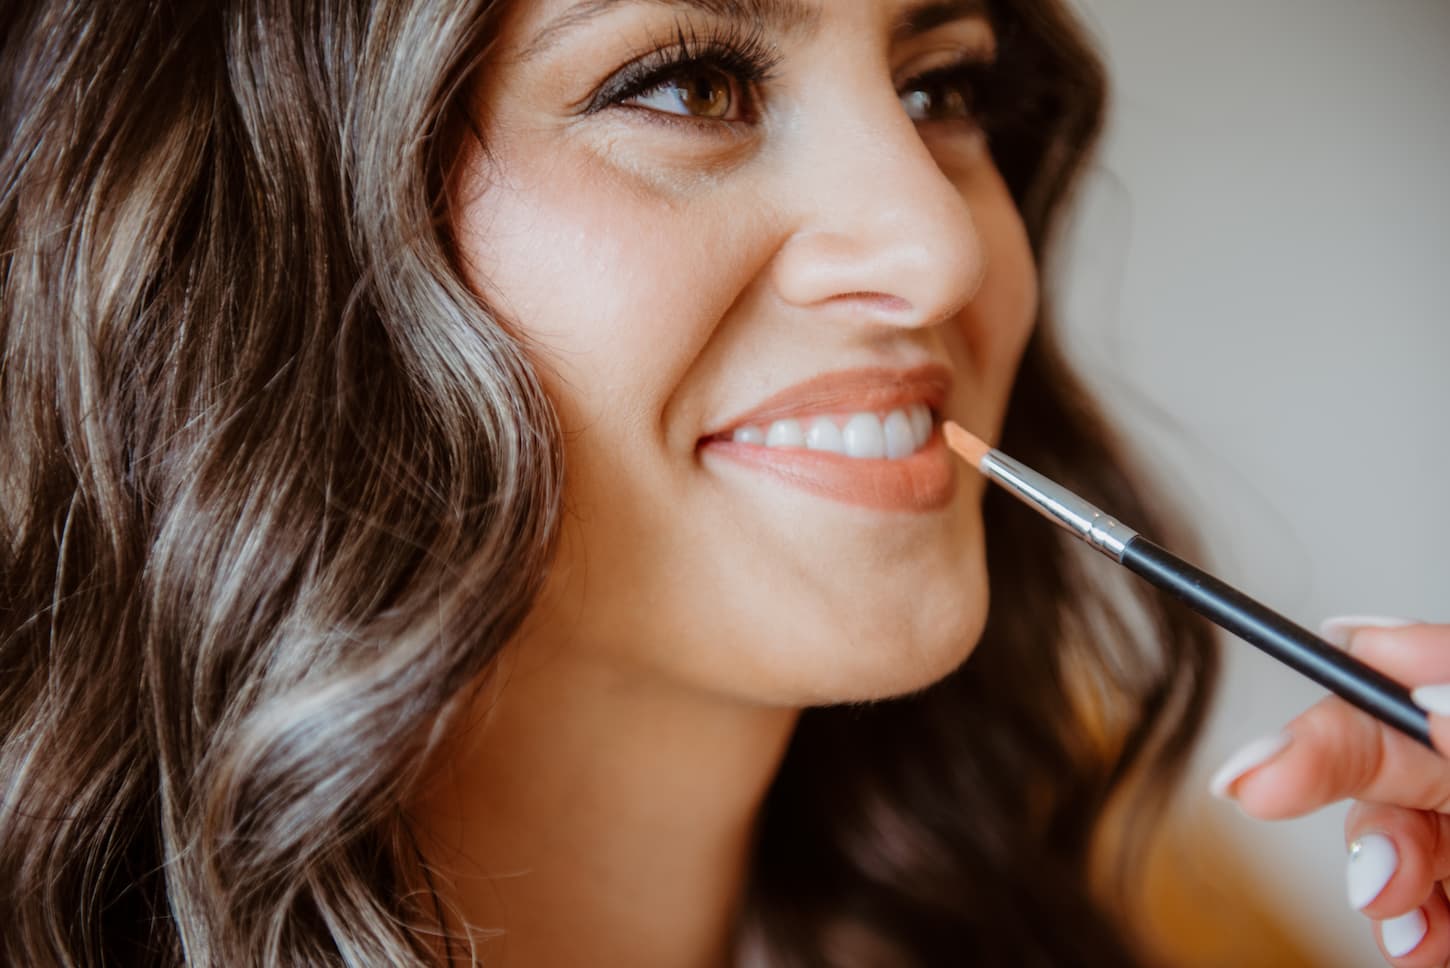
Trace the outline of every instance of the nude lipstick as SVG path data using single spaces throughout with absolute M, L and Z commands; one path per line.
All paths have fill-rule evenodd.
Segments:
M 910 369 L 866 368 L 822 374 L 773 395 L 700 440 L 701 459 L 726 460 L 772 476 L 790 486 L 848 505 L 884 511 L 924 512 L 938 509 L 950 503 L 956 487 L 956 468 L 934 423 L 951 389 L 951 370 L 931 364 Z

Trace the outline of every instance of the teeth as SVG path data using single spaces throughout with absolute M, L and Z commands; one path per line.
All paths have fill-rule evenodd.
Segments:
M 873 413 L 856 413 L 849 418 L 842 432 L 846 456 L 868 459 L 878 459 L 886 456 L 886 442 L 881 420 Z
M 924 446 L 930 437 L 932 430 L 932 418 L 929 408 L 924 404 L 915 404 L 908 408 L 906 412 L 912 430 L 914 443 L 917 448 Z
M 818 417 L 812 423 L 805 439 L 806 447 L 812 450 L 821 450 L 841 454 L 845 453 L 845 447 L 842 432 L 830 418 Z
M 805 446 L 805 437 L 804 432 L 799 421 L 792 419 L 776 420 L 771 424 L 765 439 L 765 446 L 773 448 L 800 448 Z
M 917 449 L 911 424 L 906 414 L 900 410 L 892 410 L 883 423 L 885 457 L 889 459 L 897 459 L 909 456 Z
M 914 404 L 893 410 L 884 415 L 868 412 L 800 419 L 790 418 L 773 421 L 766 427 L 750 424 L 740 426 L 730 434 L 733 442 L 773 448 L 806 449 L 865 459 L 900 459 L 910 456 L 926 444 L 934 431 L 931 410 L 924 404 Z

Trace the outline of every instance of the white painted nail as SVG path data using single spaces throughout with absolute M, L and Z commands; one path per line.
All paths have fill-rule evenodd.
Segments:
M 1423 939 L 1427 931 L 1428 924 L 1422 909 L 1418 908 L 1407 914 L 1381 922 L 1380 928 L 1381 940 L 1385 950 L 1391 957 L 1401 957 L 1413 951 Z
M 1361 910 L 1379 896 L 1396 871 L 1398 864 L 1398 855 L 1393 843 L 1389 838 L 1381 834 L 1371 833 L 1360 837 L 1350 847 L 1346 876 L 1349 905 L 1355 910 Z
M 1359 628 L 1396 628 L 1418 623 L 1413 620 L 1393 617 L 1367 615 L 1332 616 L 1322 621 L 1319 628 L 1321 637 L 1340 648 L 1347 648 L 1353 631 Z
M 1229 757 L 1210 780 L 1209 789 L 1217 798 L 1230 799 L 1229 789 L 1240 777 L 1281 753 L 1291 743 L 1292 735 L 1286 731 L 1269 736 L 1260 737 L 1246 744 Z
M 1439 715 L 1450 715 L 1450 684 L 1438 684 L 1421 686 L 1412 690 L 1411 696 L 1414 702 L 1426 711 Z

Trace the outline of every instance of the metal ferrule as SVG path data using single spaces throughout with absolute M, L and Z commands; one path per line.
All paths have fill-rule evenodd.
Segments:
M 1126 544 L 1137 536 L 1136 532 L 1060 485 L 996 450 L 991 450 L 981 461 L 980 470 L 1001 485 L 1011 490 L 1043 515 L 1075 534 L 1094 548 L 1117 561 L 1121 561 Z

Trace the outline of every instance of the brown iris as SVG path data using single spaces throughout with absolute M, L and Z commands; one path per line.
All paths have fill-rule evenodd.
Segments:
M 726 118 L 735 106 L 734 86 L 730 77 L 724 71 L 705 65 L 697 65 L 684 70 L 661 86 L 672 91 L 688 114 L 696 117 L 718 119 Z
M 943 81 L 925 81 L 918 84 L 912 89 L 902 95 L 902 100 L 910 116 L 917 120 L 966 120 L 972 116 L 972 107 L 968 95 L 958 87 Z

